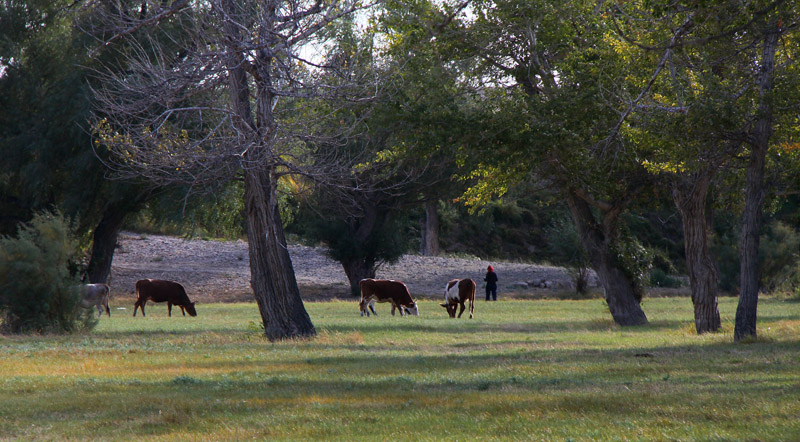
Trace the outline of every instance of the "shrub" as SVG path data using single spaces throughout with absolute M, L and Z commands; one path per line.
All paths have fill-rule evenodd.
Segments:
M 775 221 L 766 226 L 762 235 L 759 251 L 759 274 L 761 287 L 769 293 L 780 289 L 791 289 L 792 284 L 796 284 L 796 274 L 800 252 L 800 235 L 791 227 L 779 221 Z
M 682 284 L 680 280 L 674 277 L 670 276 L 663 270 L 659 268 L 654 268 L 650 273 L 649 284 L 651 287 L 678 288 L 682 286 Z
M 48 332 L 61 333 L 93 328 L 96 323 L 92 310 L 81 308 L 79 288 L 75 274 L 78 268 L 74 259 L 77 242 L 73 236 L 68 222 L 58 213 L 44 212 L 35 216 L 31 222 L 20 226 L 16 238 L 4 236 L 0 239 L 0 330 L 7 333 Z

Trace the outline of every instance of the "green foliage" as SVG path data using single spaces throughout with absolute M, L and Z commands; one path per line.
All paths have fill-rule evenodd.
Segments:
M 554 220 L 554 223 L 545 230 L 545 236 L 549 242 L 547 247 L 549 259 L 555 264 L 564 265 L 571 267 L 586 267 L 588 262 L 576 228 L 571 219 L 565 217 Z
M 620 240 L 618 240 L 616 250 L 621 269 L 627 273 L 633 284 L 637 301 L 641 302 L 644 294 L 644 288 L 648 283 L 650 272 L 652 268 L 653 258 L 652 252 L 647 248 L 635 237 L 631 236 L 627 229 L 623 229 Z
M 322 243 L 326 245 L 328 256 L 341 263 L 363 261 L 371 265 L 395 262 L 410 251 L 413 239 L 418 239 L 418 235 L 411 233 L 413 220 L 409 214 L 401 212 L 384 212 L 376 219 L 373 227 L 366 236 L 358 235 L 359 229 L 364 220 L 329 211 L 323 216 L 314 213 L 310 206 L 303 206 L 298 214 L 298 221 L 289 227 L 289 231 L 298 234 L 313 243 Z
M 237 239 L 246 235 L 246 226 L 244 210 L 244 185 L 238 181 L 232 181 L 222 186 L 215 192 L 207 194 L 192 194 L 187 197 L 185 188 L 175 187 L 149 201 L 137 217 L 129 221 L 126 228 L 139 232 L 190 236 L 208 236 L 216 238 Z M 288 198 L 280 198 L 282 220 L 292 220 L 293 209 Z
M 779 221 L 773 221 L 762 233 L 762 238 L 760 243 L 759 254 L 760 285 L 764 291 L 771 292 L 781 288 L 790 290 L 799 282 L 797 276 L 798 264 L 800 264 L 800 234 L 793 228 Z
M 800 235 L 797 230 L 779 219 L 771 219 L 761 231 L 759 251 L 759 283 L 762 290 L 769 293 L 777 291 L 786 292 L 793 292 L 800 284 L 800 280 L 797 275 L 797 269 L 800 262 Z M 721 290 L 732 293 L 737 293 L 739 287 L 740 265 L 739 249 L 740 237 L 737 228 L 736 216 L 718 220 L 715 226 L 715 236 L 712 251 L 717 260 L 719 273 L 719 286 Z M 790 218 L 795 215 L 785 214 Z
M 97 323 L 92 310 L 79 307 L 81 296 L 76 278 L 75 251 L 77 245 L 67 221 L 59 213 L 44 212 L 35 216 L 31 222 L 20 227 L 16 238 L 4 236 L 0 240 L 0 329 L 9 333 L 46 332 L 60 333 L 91 329 Z
M 653 287 L 674 288 L 678 288 L 682 286 L 682 284 L 680 280 L 669 275 L 663 270 L 659 268 L 655 268 L 650 272 L 649 281 L 649 286 Z

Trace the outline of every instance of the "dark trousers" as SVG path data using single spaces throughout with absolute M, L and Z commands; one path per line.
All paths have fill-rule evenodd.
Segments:
M 487 285 L 486 290 L 486 300 L 489 301 L 491 295 L 491 300 L 497 301 L 497 287 L 488 287 Z

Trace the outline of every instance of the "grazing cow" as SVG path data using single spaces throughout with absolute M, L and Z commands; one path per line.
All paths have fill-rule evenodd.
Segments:
M 362 316 L 366 315 L 369 316 L 369 309 L 373 314 L 377 315 L 374 309 L 374 302 L 390 302 L 392 305 L 392 315 L 395 315 L 395 309 L 399 309 L 401 317 L 406 313 L 412 315 L 419 316 L 418 305 L 412 298 L 406 285 L 400 281 L 388 280 L 364 279 L 359 282 L 361 290 L 361 299 L 359 304 Z
M 445 291 L 445 303 L 439 305 L 446 308 L 448 313 L 451 318 L 455 318 L 458 305 L 460 304 L 460 312 L 457 314 L 459 319 L 465 310 L 465 302 L 469 300 L 469 319 L 473 318 L 476 284 L 472 279 L 453 279 L 446 284 Z
M 82 284 L 80 287 L 81 295 L 81 299 L 80 303 L 81 307 L 86 308 L 96 307 L 98 311 L 98 316 L 102 316 L 103 307 L 110 318 L 110 311 L 108 303 L 109 302 L 110 288 L 107 284 L 97 283 L 94 284 Z
M 136 316 L 137 309 L 141 308 L 142 314 L 145 317 L 145 305 L 148 300 L 155 302 L 167 302 L 168 308 L 168 315 L 171 317 L 172 304 L 180 307 L 184 317 L 187 311 L 192 318 L 197 315 L 195 307 L 195 303 L 190 301 L 186 293 L 184 288 L 181 284 L 171 281 L 151 279 L 138 280 L 136 284 L 137 299 L 134 310 L 133 316 Z

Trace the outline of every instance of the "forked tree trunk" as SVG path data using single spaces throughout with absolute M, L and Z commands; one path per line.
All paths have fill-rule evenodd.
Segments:
M 316 331 L 304 307 L 299 291 L 285 238 L 281 221 L 276 190 L 277 186 L 275 178 L 261 168 L 245 170 L 245 203 L 251 277 L 251 287 L 260 310 L 266 337 L 272 341 L 289 338 L 314 336 Z
M 773 24 L 774 28 L 766 31 L 765 34 L 758 80 L 760 100 L 757 119 L 753 130 L 750 155 L 746 173 L 745 208 L 742 217 L 740 277 L 740 295 L 736 313 L 734 336 L 735 341 L 757 336 L 757 309 L 759 289 L 758 254 L 762 204 L 765 194 L 763 179 L 764 175 L 766 155 L 772 131 L 773 110 L 770 97 L 773 80 L 775 55 L 780 34 L 777 24 Z
M 438 202 L 435 200 L 425 202 L 425 216 L 422 229 L 421 254 L 425 256 L 439 256 L 439 219 L 437 209 Z
M 567 201 L 588 258 L 596 272 L 605 292 L 605 298 L 614 321 L 621 326 L 631 326 L 647 324 L 648 320 L 637 300 L 636 289 L 634 284 L 621 267 L 611 248 L 616 223 L 615 214 L 608 214 L 602 226 L 596 221 L 588 203 L 575 195 L 567 193 Z
M 708 244 L 708 235 L 709 229 L 706 214 L 706 198 L 711 179 L 710 174 L 701 174 L 685 185 L 676 182 L 673 188 L 673 199 L 682 219 L 686 260 L 690 279 L 696 331 L 699 334 L 718 331 L 721 326 L 717 297 L 718 291 L 718 275 L 715 264 L 710 254 Z

